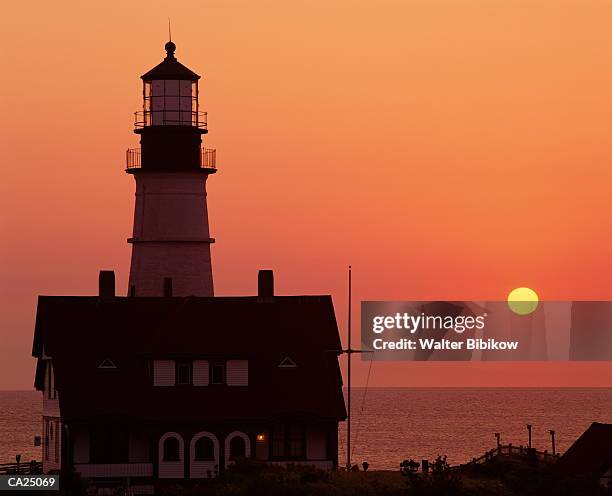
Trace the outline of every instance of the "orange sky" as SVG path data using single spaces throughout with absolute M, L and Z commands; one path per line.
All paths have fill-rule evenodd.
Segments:
M 612 299 L 609 271 L 612 233 L 609 199 L 612 188 L 612 30 L 612 3 L 601 1 L 380 0 L 293 1 L 261 0 L 86 2 L 67 0 L 59 2 L 9 2 L 0 18 L 2 57 L 0 137 L 3 177 L 0 183 L 0 388 L 31 388 L 34 363 L 29 357 L 37 294 L 94 294 L 99 268 L 115 268 L 121 292 L 126 288 L 134 189 L 133 178 L 123 173 L 125 148 L 138 146 L 132 131 L 132 113 L 141 106 L 141 74 L 162 60 L 167 17 L 171 15 L 178 59 L 204 76 L 200 89 L 203 108 L 209 112 L 208 146 L 216 147 L 219 172 L 209 180 L 209 206 L 216 291 L 219 295 L 255 293 L 257 268 L 274 268 L 279 293 L 333 293 L 341 325 L 345 325 L 345 267 L 351 262 L 355 268 L 355 299 L 501 299 L 515 286 L 532 286 L 545 299 Z M 612 367 L 607 364 L 561 364 L 512 367 L 502 364 L 374 364 L 374 385 L 612 385 Z M 357 381 L 364 377 L 364 367 L 357 367 Z

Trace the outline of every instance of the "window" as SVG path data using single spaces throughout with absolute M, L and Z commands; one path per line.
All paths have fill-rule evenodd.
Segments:
M 176 361 L 176 372 L 177 384 L 183 384 L 183 385 L 192 383 L 192 361 Z
M 297 425 L 292 425 L 290 429 L 289 441 L 288 448 L 288 456 L 292 458 L 300 458 L 304 456 L 304 430 L 301 426 Z
M 214 454 L 214 444 L 211 438 L 205 436 L 200 438 L 196 441 L 195 448 L 195 461 L 207 461 L 215 459 Z
M 195 82 L 190 80 L 154 80 L 149 82 L 145 82 L 145 112 L 151 113 L 151 121 L 146 125 L 192 125 L 192 114 L 197 110 L 197 86 Z
M 281 424 L 277 424 L 274 428 L 272 432 L 272 457 L 283 457 L 285 454 L 285 426 Z
M 240 436 L 235 436 L 230 440 L 229 458 L 232 462 L 239 458 L 244 458 L 246 455 L 246 444 L 244 439 Z
M 281 458 L 303 458 L 305 455 L 305 432 L 303 426 L 295 424 L 277 424 L 272 432 L 272 457 Z
M 211 384 L 225 384 L 226 371 L 225 370 L 225 362 L 212 362 L 211 367 Z
M 164 441 L 163 448 L 163 461 L 180 461 L 180 447 L 178 439 L 174 437 L 169 437 Z

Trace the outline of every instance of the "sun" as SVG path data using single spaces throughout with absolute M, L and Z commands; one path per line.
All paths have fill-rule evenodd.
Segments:
M 533 312 L 537 309 L 539 301 L 538 294 L 533 289 L 526 287 L 519 287 L 512 290 L 509 294 L 507 299 L 509 308 L 515 313 L 521 315 L 527 315 Z

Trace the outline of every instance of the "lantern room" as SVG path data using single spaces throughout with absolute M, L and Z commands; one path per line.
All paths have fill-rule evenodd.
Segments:
M 164 46 L 167 54 L 162 62 L 142 76 L 143 84 L 143 110 L 136 113 L 136 129 L 154 126 L 184 126 L 195 127 L 206 133 L 206 113 L 199 111 L 198 94 L 198 81 L 201 77 L 177 61 L 175 55 L 176 45 L 170 41 Z
M 215 157 L 215 150 L 202 148 L 202 135 L 207 134 L 207 114 L 200 111 L 199 94 L 199 84 L 200 76 L 180 63 L 175 56 L 176 45 L 170 41 L 165 44 L 166 56 L 161 63 L 141 76 L 143 83 L 143 109 L 135 113 L 135 133 L 140 136 L 141 149 L 127 149 L 127 173 L 137 173 L 151 171 L 191 171 L 198 169 L 208 174 L 216 172 Z

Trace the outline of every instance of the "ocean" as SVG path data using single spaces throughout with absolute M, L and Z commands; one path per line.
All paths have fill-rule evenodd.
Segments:
M 368 461 L 371 469 L 397 469 L 403 459 L 433 459 L 439 454 L 448 456 L 449 463 L 458 464 L 479 456 L 495 446 L 495 432 L 500 432 L 502 444 L 527 445 L 527 423 L 532 424 L 532 445 L 540 450 L 551 449 L 549 429 L 555 430 L 557 449 L 562 453 L 593 421 L 612 423 L 612 389 L 419 389 L 397 388 L 354 388 L 352 396 L 352 463 Z M 34 436 L 41 435 L 41 395 L 35 392 L 2 391 L 0 395 L 0 463 L 14 462 L 16 453 L 22 454 L 22 460 L 41 459 L 41 450 L 33 445 Z M 346 429 L 343 423 L 340 430 L 340 464 L 344 465 L 346 458 Z

